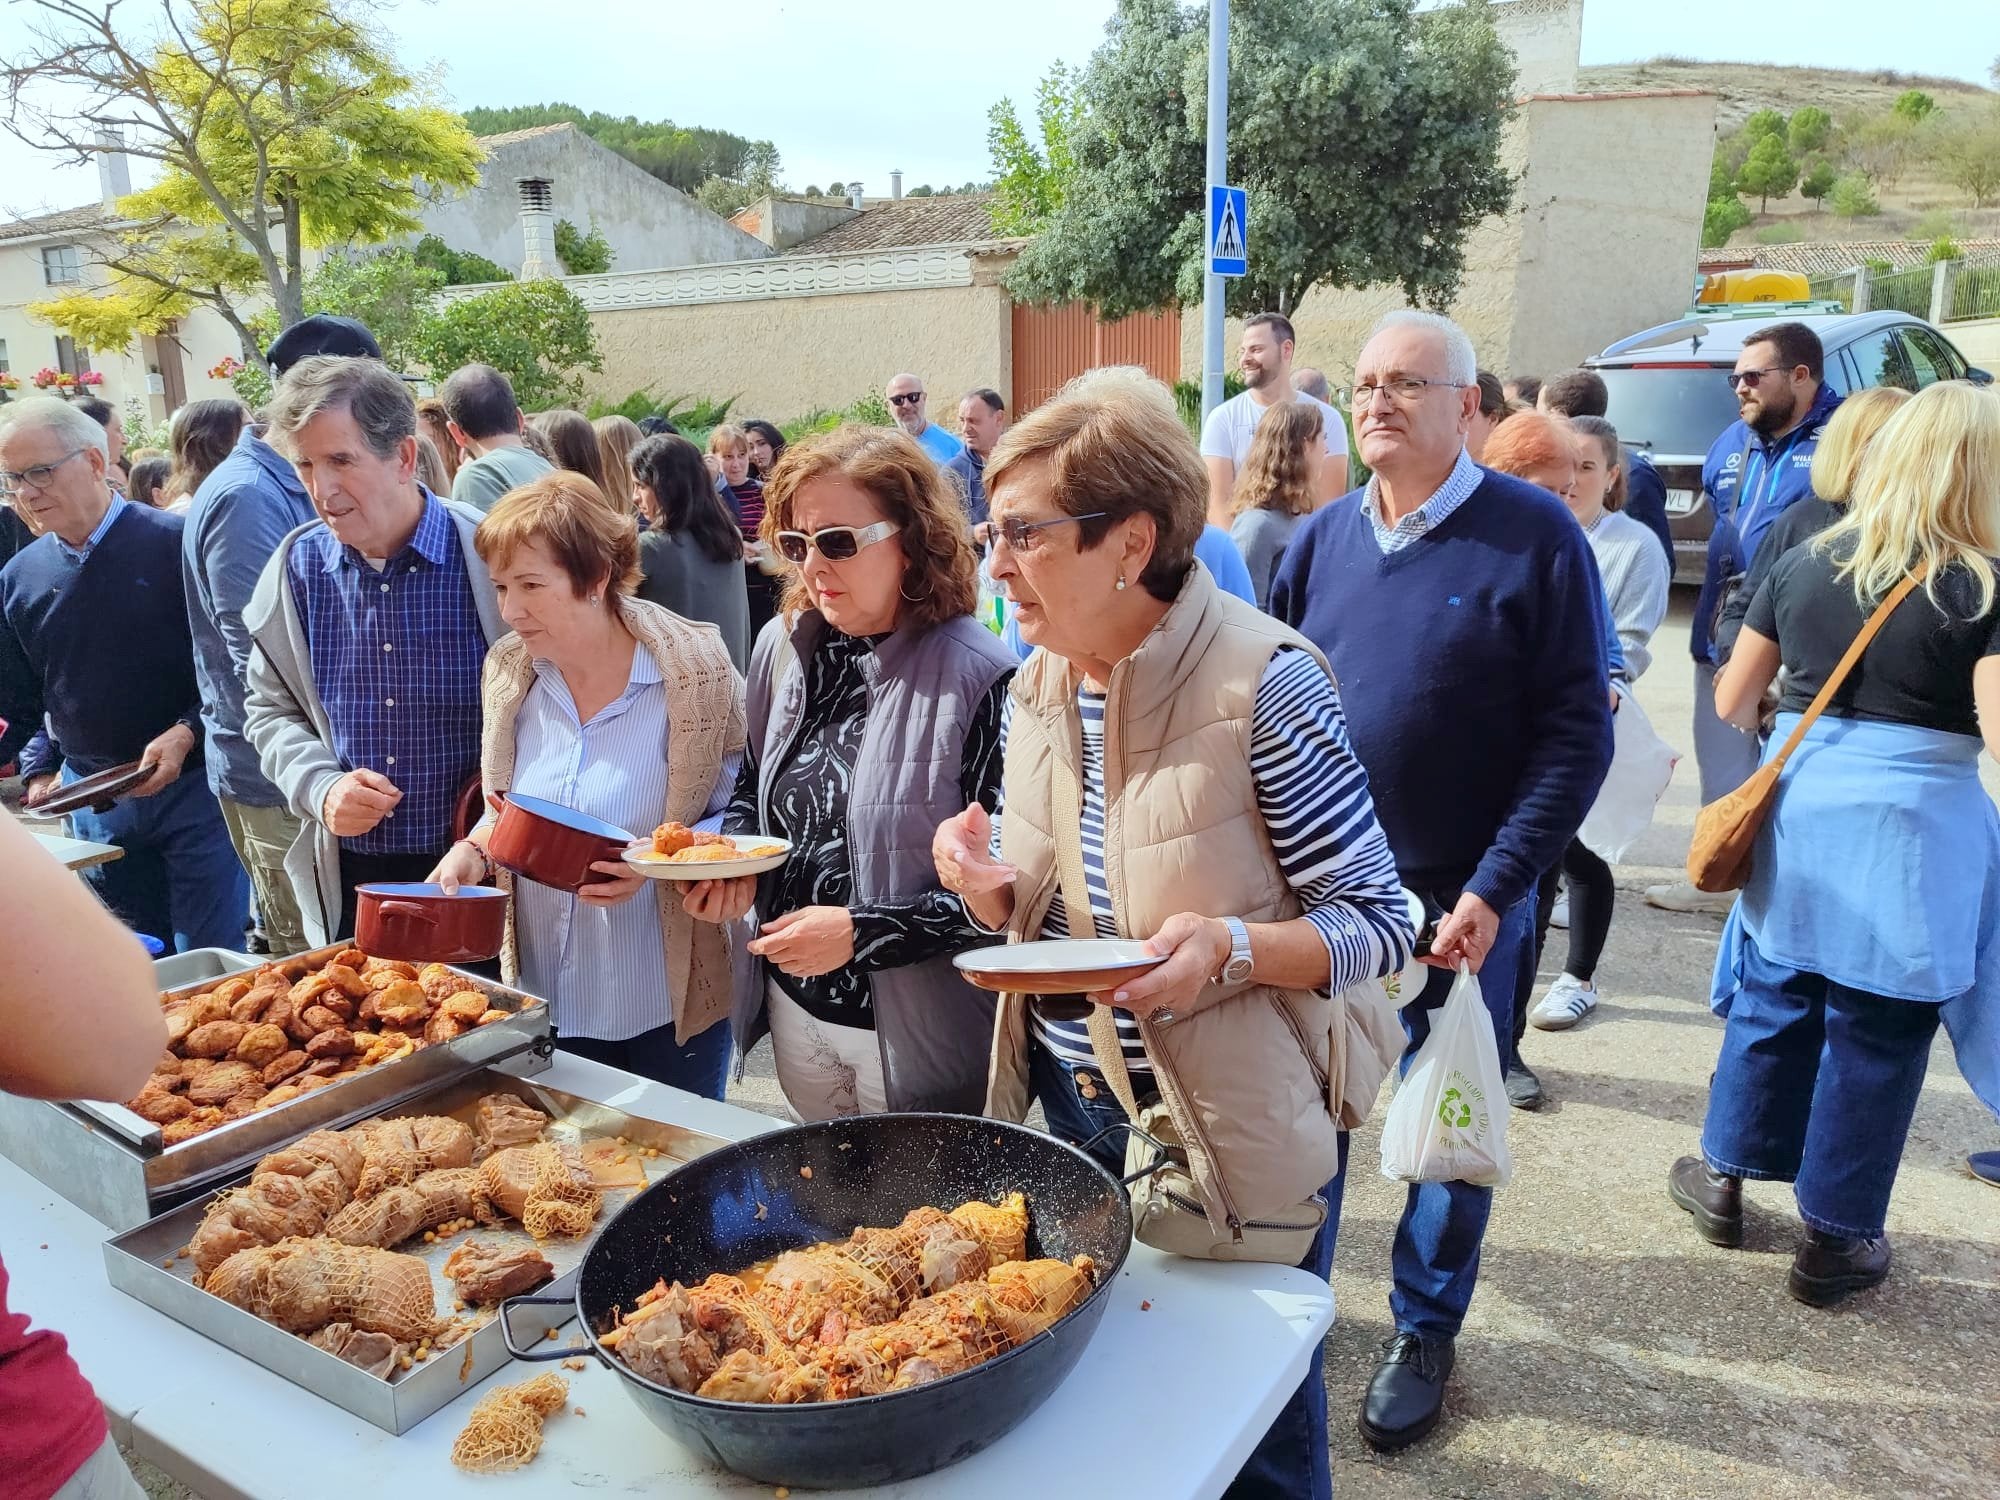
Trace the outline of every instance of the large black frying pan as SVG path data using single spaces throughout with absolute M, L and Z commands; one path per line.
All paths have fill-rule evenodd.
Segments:
M 681 1168 L 629 1202 L 599 1233 L 580 1266 L 574 1304 L 596 1355 L 619 1374 L 633 1400 L 663 1431 L 732 1471 L 775 1485 L 855 1489 L 923 1476 L 982 1450 L 1028 1416 L 1068 1374 L 1103 1316 L 1106 1291 L 1123 1266 L 1133 1234 L 1130 1203 L 1122 1182 L 1081 1150 L 1024 1127 L 969 1116 L 913 1113 L 854 1117 L 773 1132 L 714 1151 Z M 1025 1193 L 1030 1213 L 1029 1257 L 1091 1257 L 1097 1262 L 1097 1290 L 1045 1335 L 969 1371 L 906 1391 L 824 1404 L 773 1406 L 705 1400 L 641 1378 L 597 1340 L 660 1279 L 692 1284 L 816 1242 L 844 1240 L 857 1226 L 891 1227 L 922 1204 L 947 1209 L 972 1198 L 994 1201 L 1015 1190 Z M 521 1350 L 509 1336 L 509 1349 L 520 1360 L 554 1360 L 575 1352 L 553 1345 Z M 570 1299 L 521 1296 L 502 1306 L 503 1330 L 511 1307 Z

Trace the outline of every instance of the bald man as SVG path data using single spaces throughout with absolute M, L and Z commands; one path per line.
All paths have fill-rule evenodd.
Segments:
M 914 374 L 900 373 L 891 378 L 887 388 L 887 399 L 898 426 L 921 446 L 940 466 L 949 463 L 965 450 L 962 441 L 929 421 L 927 413 L 927 394 L 922 379 Z

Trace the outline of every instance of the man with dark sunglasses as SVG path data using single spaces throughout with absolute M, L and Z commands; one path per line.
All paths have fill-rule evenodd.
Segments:
M 887 388 L 887 399 L 897 425 L 921 446 L 940 465 L 948 464 L 965 450 L 961 440 L 930 422 L 927 415 L 927 396 L 922 379 L 914 374 L 900 373 L 890 379 Z
M 1739 787 L 1758 767 L 1759 741 L 1720 719 L 1715 712 L 1713 682 L 1722 663 L 1713 638 L 1715 620 L 1730 591 L 1748 571 L 1767 530 L 1787 507 L 1811 493 L 1811 464 L 1821 432 L 1842 398 L 1823 382 L 1824 351 L 1818 335 L 1804 323 L 1784 322 L 1762 329 L 1746 342 L 1728 377 L 1741 417 L 1714 442 L 1703 467 L 1703 481 L 1714 517 L 1704 581 L 1692 624 L 1690 645 L 1696 665 L 1694 740 L 1704 806 Z M 1668 910 L 1726 913 L 1734 897 L 1699 892 L 1685 881 L 1647 888 L 1647 903 Z

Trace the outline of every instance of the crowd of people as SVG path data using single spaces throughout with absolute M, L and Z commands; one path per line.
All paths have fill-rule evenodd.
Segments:
M 1275 313 L 1243 325 L 1239 393 L 1189 436 L 1164 385 L 1132 369 L 1091 372 L 1015 423 L 995 390 L 964 393 L 955 436 L 932 422 L 919 375 L 886 382 L 892 423 L 788 440 L 765 420 L 717 425 L 701 450 L 662 420 L 523 412 L 500 371 L 469 364 L 420 403 L 358 323 L 308 318 L 274 344 L 269 409 L 200 401 L 178 413 L 164 469 L 125 453 L 115 413 L 49 398 L 0 409 L 0 472 L 12 553 L 0 580 L 0 763 L 19 757 L 30 808 L 82 777 L 137 761 L 146 777 L 108 811 L 75 813 L 75 832 L 124 851 L 85 876 L 113 914 L 174 948 L 241 947 L 253 903 L 261 943 L 290 953 L 352 936 L 360 886 L 415 881 L 512 893 L 503 976 L 550 1001 L 560 1047 L 711 1098 L 766 1036 L 785 1098 L 800 1119 L 923 1108 L 1027 1116 L 1123 1168 L 1114 1126 L 1157 1114 L 1180 1142 L 1205 1228 L 1224 1247 L 1274 1227 L 1321 1278 L 1335 1256 L 1351 1131 L 1421 1046 L 1460 969 L 1475 977 L 1516 1106 L 1543 1100 L 1520 1043 L 1590 1017 L 1617 894 L 1607 858 L 1581 838 L 1667 610 L 1673 553 L 1658 476 L 1605 419 L 1605 385 L 1589 370 L 1503 383 L 1448 318 L 1408 310 L 1386 316 L 1357 355 L 1344 413 Z M 1838 400 L 1810 329 L 1781 323 L 1748 344 L 1731 377 L 1744 420 L 1718 440 L 1707 480 L 1719 520 L 1694 634 L 1703 801 L 1740 786 L 1821 689 L 1867 618 L 1912 572 L 1921 576 L 1793 760 L 1722 938 L 1712 1002 L 1727 1018 L 1700 1151 L 1671 1167 L 1669 1193 L 1713 1243 L 1740 1244 L 1742 1178 L 1793 1180 L 1805 1229 L 1789 1286 L 1823 1304 L 1887 1275 L 1886 1207 L 1937 1026 L 1949 1029 L 1974 1090 L 2000 1112 L 2000 820 L 1975 775 L 1981 744 L 2000 752 L 2000 399 L 1964 384 Z M 1358 1405 L 1361 1434 L 1384 1451 L 1419 1442 L 1436 1424 L 1477 1279 L 1493 1189 L 1454 1180 L 1410 1184 L 1389 1267 L 1394 1332 Z M 760 877 L 671 885 L 605 861 L 576 895 L 517 880 L 490 857 L 488 797 L 512 790 L 642 834 L 663 822 L 785 839 L 785 861 Z M 996 940 L 1141 938 L 1164 963 L 1107 994 L 993 997 L 958 978 L 952 956 Z M 1231 1487 L 1236 1497 L 1330 1495 L 1326 1399 L 1318 1359 Z M 1561 975 L 1536 996 L 1541 948 L 1553 924 L 1569 929 Z

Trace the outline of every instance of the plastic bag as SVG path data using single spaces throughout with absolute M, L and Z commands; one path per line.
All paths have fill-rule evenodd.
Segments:
M 1622 704 L 1614 717 L 1614 755 L 1606 778 L 1576 837 L 1607 863 L 1618 864 L 1651 823 L 1657 803 L 1669 783 L 1680 754 L 1658 734 L 1631 692 L 1621 690 Z
M 1381 1145 L 1382 1175 L 1401 1182 L 1456 1181 L 1494 1187 L 1506 1186 L 1514 1170 L 1506 1139 L 1507 1102 L 1492 1017 L 1482 1000 L 1477 978 L 1461 963 L 1449 997 L 1433 1016 L 1429 1034 L 1397 1088 L 1384 1121 Z

